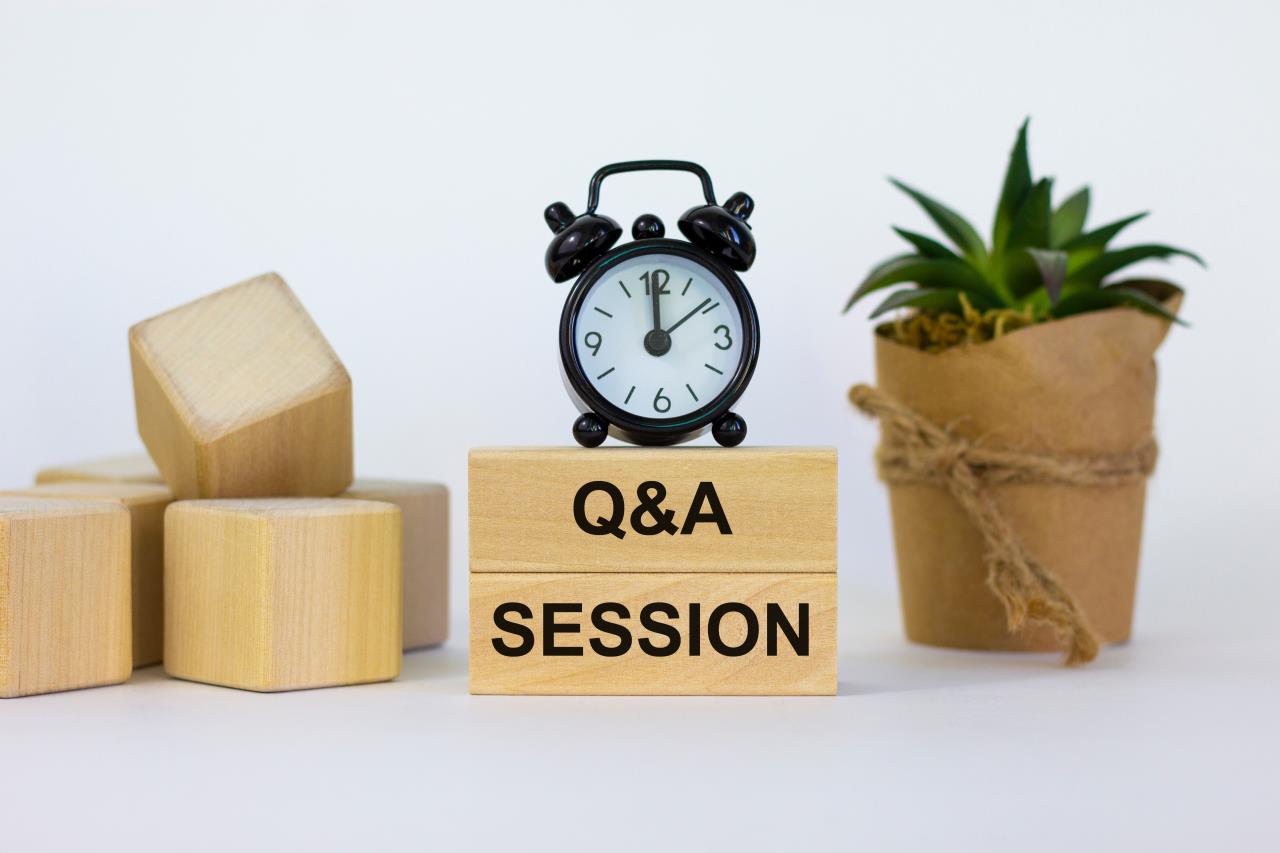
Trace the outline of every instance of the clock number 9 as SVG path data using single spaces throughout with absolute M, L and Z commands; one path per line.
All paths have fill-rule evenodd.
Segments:
M 716 327 L 712 332 L 719 334 L 723 334 L 724 338 L 724 343 L 718 342 L 714 344 L 717 349 L 724 350 L 729 350 L 733 345 L 733 340 L 730 335 L 730 329 L 726 326 L 722 324 Z
M 653 401 L 654 410 L 660 413 L 666 413 L 671 409 L 672 403 L 670 399 L 663 394 L 663 388 L 660 387 L 657 392 Z
M 587 333 L 584 338 L 584 345 L 592 349 L 592 356 L 597 356 L 602 344 L 602 335 L 598 332 L 593 331 Z

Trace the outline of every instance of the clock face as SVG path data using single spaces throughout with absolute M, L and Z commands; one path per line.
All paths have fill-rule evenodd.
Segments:
M 731 293 L 715 273 L 697 262 L 673 254 L 651 253 L 634 255 L 604 270 L 585 294 L 575 318 L 573 333 L 577 358 L 583 375 L 599 396 L 631 416 L 651 420 L 678 420 L 707 407 L 730 386 L 744 356 L 745 337 L 742 317 Z

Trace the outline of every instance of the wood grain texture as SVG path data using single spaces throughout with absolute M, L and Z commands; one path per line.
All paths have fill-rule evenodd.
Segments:
M 472 450 L 469 463 L 470 567 L 472 572 L 560 571 L 565 572 L 836 572 L 836 452 L 830 448 L 782 448 L 750 447 L 728 451 L 716 448 L 525 448 Z M 675 511 L 675 523 L 680 524 L 688 512 L 699 482 L 712 481 L 733 533 L 723 536 L 714 524 L 700 524 L 689 534 L 641 536 L 627 526 L 631 512 L 638 506 L 637 487 L 647 481 L 660 481 L 667 491 L 661 507 Z M 574 496 L 585 483 L 599 480 L 616 484 L 624 499 L 628 518 L 625 538 L 584 533 L 574 521 Z M 610 499 L 598 492 L 586 502 L 586 518 L 593 519 L 611 512 Z
M 350 376 L 284 280 L 272 273 L 240 283 L 133 326 L 129 334 L 138 425 L 141 437 L 176 498 L 218 497 L 336 495 L 352 481 L 352 425 Z
M 70 481 L 74 482 L 91 481 L 143 483 L 164 485 L 164 479 L 148 454 L 142 453 L 95 459 L 47 467 L 36 472 L 35 483 L 40 484 Z
M 180 678 L 259 691 L 274 691 L 390 680 L 399 674 L 401 654 L 401 511 L 392 504 L 360 500 L 287 498 L 177 502 L 166 513 L 165 622 L 165 672 Z
M 166 486 L 142 483 L 95 481 L 67 481 L 42 484 L 18 490 L 0 491 L 0 495 L 35 497 L 48 499 L 103 500 L 123 506 L 130 514 L 132 645 L 132 658 L 134 668 L 160 663 L 163 650 L 163 543 L 164 513 L 172 498 Z
M 394 504 L 401 509 L 403 521 L 403 608 L 404 648 L 408 650 L 438 645 L 447 640 L 449 607 L 449 491 L 443 484 L 379 479 L 359 479 L 342 495 L 347 498 L 381 501 Z
M 836 577 L 832 574 L 665 574 L 472 573 L 471 580 L 470 690 L 479 694 L 830 695 L 836 691 Z M 759 634 L 752 650 L 740 656 L 726 656 L 712 649 L 708 622 L 715 607 L 727 602 L 746 604 L 757 617 Z M 495 637 L 514 644 L 516 637 L 495 627 L 495 608 L 510 601 L 528 605 L 534 618 L 518 620 L 535 631 L 536 645 L 526 656 L 506 657 L 494 650 Z M 657 617 L 681 630 L 679 651 L 663 658 L 645 654 L 638 641 L 643 636 L 664 647 L 670 639 L 639 626 L 640 609 L 652 602 L 666 602 L 678 608 L 678 618 Z M 809 605 L 809 654 L 800 656 L 784 636 L 778 635 L 776 656 L 767 655 L 766 606 L 773 601 L 798 629 L 800 602 Z M 592 626 L 592 609 L 605 601 L 626 606 L 630 619 L 611 614 L 607 620 L 629 626 L 633 641 L 629 650 L 618 658 L 598 655 L 589 644 L 594 637 L 610 647 L 619 644 L 618 637 Z M 543 605 L 549 602 L 581 604 L 582 613 L 554 616 L 557 624 L 580 624 L 580 633 L 561 633 L 554 639 L 559 646 L 582 646 L 583 656 L 551 656 L 545 655 Z M 746 617 L 734 613 L 719 621 L 721 641 L 732 648 L 746 642 Z M 700 603 L 698 656 L 690 655 L 690 602 Z
M 121 506 L 104 501 L 49 500 L 36 498 L 0 497 L 0 699 L 117 683 L 127 680 L 132 669 L 130 618 L 130 514 Z

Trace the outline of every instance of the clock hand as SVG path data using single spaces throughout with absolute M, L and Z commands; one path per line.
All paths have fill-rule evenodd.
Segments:
M 661 331 L 660 304 L 661 287 L 657 281 L 657 276 L 652 276 L 653 282 L 650 288 L 652 297 L 653 331 Z
M 652 298 L 653 328 L 646 334 L 643 342 L 645 350 L 651 355 L 658 357 L 665 355 L 671 349 L 671 339 L 668 333 L 661 328 L 660 299 L 662 285 L 657 276 L 651 276 L 650 287 Z
M 711 300 L 710 298 L 705 299 L 691 311 L 670 327 L 665 330 L 668 335 L 706 306 Z

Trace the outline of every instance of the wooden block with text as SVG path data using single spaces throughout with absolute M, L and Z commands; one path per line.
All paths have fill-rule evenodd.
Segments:
M 352 404 L 350 376 L 297 298 L 278 275 L 267 274 L 225 289 L 135 325 L 129 333 L 138 427 L 143 441 L 176 498 L 280 496 L 333 496 L 343 491 L 352 481 Z
M 403 518 L 403 604 L 404 648 L 408 650 L 438 645 L 448 639 L 449 493 L 444 484 L 358 478 L 342 497 L 393 503 L 401 509 Z
M 132 669 L 130 619 L 130 516 L 123 507 L 106 501 L 53 500 L 25 497 L 0 497 L 0 699 L 118 683 L 127 680 Z
M 164 479 L 149 456 L 143 453 L 95 459 L 44 468 L 36 472 L 35 483 L 40 484 L 71 481 L 75 482 L 94 481 L 139 483 L 164 485 Z
M 163 591 L 164 549 L 163 545 L 164 513 L 172 499 L 167 487 L 161 485 L 127 482 L 87 481 L 66 481 L 42 484 L 24 489 L 4 492 L 0 495 L 24 496 L 50 499 L 103 500 L 123 506 L 130 514 L 132 645 L 132 660 L 135 668 L 160 662 L 163 650 Z
M 399 673 L 402 647 L 401 605 L 401 511 L 393 504 L 363 500 L 286 498 L 174 502 L 165 516 L 165 671 L 179 678 L 258 691 L 275 691 L 393 680 Z
M 470 680 L 472 693 L 523 694 L 834 694 L 836 686 L 836 454 L 832 448 L 522 448 L 473 450 L 469 467 L 471 645 Z

